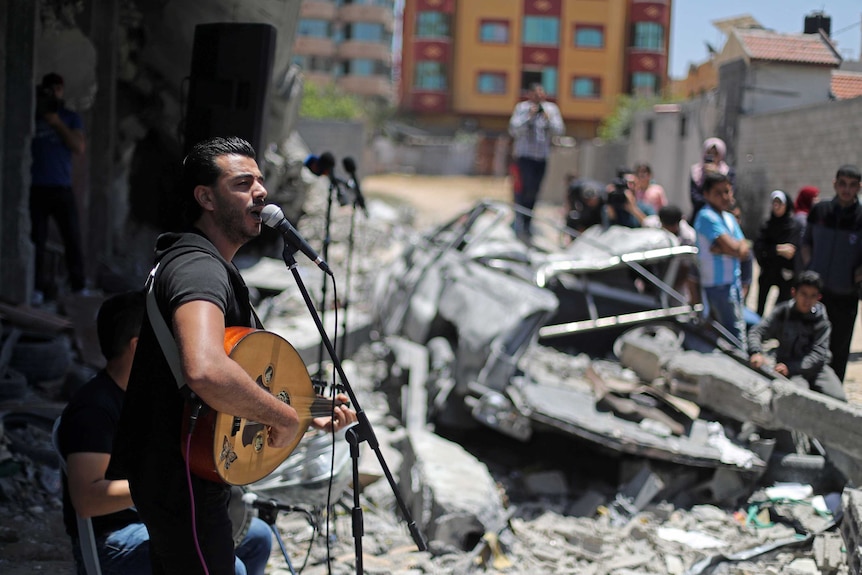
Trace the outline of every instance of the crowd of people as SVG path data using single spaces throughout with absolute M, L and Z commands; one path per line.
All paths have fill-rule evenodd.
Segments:
M 719 138 L 708 138 L 703 145 L 701 158 L 690 170 L 691 215 L 686 220 L 680 207 L 668 203 L 664 189 L 653 180 L 650 164 L 640 163 L 632 171 L 621 167 L 609 185 L 568 175 L 564 224 L 579 233 L 592 226 L 661 227 L 675 236 L 681 245 L 695 245 L 698 249 L 698 264 L 689 268 L 687 284 L 690 303 L 704 303 L 704 314 L 718 324 L 717 328 L 751 358 L 751 366 L 772 370 L 785 377 L 807 383 L 812 388 L 843 401 L 842 388 L 857 311 L 862 294 L 862 208 L 858 200 L 862 175 L 857 165 L 840 165 L 833 180 L 834 198 L 821 200 L 818 187 L 802 184 L 794 198 L 782 189 L 769 194 L 770 210 L 754 238 L 746 238 L 741 228 L 741 208 L 735 197 L 736 170 L 725 162 L 726 144 Z M 778 350 L 769 361 L 762 353 L 762 342 L 767 337 L 779 340 Z M 747 307 L 755 260 L 759 268 L 754 305 Z M 767 303 L 773 287 L 778 289 L 775 305 L 768 314 Z

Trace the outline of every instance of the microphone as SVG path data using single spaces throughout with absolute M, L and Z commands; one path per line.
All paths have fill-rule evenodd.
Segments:
M 300 251 L 304 254 L 325 273 L 334 277 L 332 272 L 327 264 L 316 252 L 285 217 L 282 210 L 276 204 L 267 204 L 261 212 L 261 218 L 263 223 L 267 226 L 281 232 L 284 238 L 285 242 L 295 249 Z
M 335 165 L 335 160 L 333 154 L 330 152 L 325 152 L 318 156 L 312 154 L 307 157 L 304 164 L 314 175 L 319 176 L 330 175 Z
M 358 177 L 356 173 L 356 163 L 352 157 L 345 157 L 342 161 L 342 165 L 345 171 L 350 175 L 353 186 L 352 187 L 355 192 L 355 202 L 362 210 L 368 218 L 368 211 L 366 207 L 365 201 L 361 191 Z

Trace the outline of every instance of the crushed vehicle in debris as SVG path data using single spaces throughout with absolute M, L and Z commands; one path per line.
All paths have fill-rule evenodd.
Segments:
M 679 245 L 675 237 L 661 229 L 591 228 L 581 234 L 534 219 L 534 224 L 545 225 L 529 244 L 517 238 L 511 226 L 514 207 L 504 203 L 484 201 L 415 239 L 376 279 L 371 311 L 381 336 L 406 339 L 426 346 L 429 354 L 428 415 L 433 424 L 458 430 L 484 425 L 524 442 L 537 430 L 565 433 L 613 451 L 703 468 L 724 469 L 753 478 L 763 476 L 775 442 L 743 426 L 750 413 L 713 408 L 697 385 L 710 377 L 688 367 L 688 362 L 721 372 L 738 385 L 748 386 L 740 396 L 757 396 L 756 390 L 770 387 L 771 377 L 745 366 L 745 360 L 711 323 L 703 320 L 701 305 L 690 305 L 675 288 L 688 265 L 695 265 L 696 248 Z M 674 371 L 656 367 L 629 369 L 624 359 L 637 363 L 640 343 L 632 344 L 638 337 L 663 348 L 662 366 L 671 358 L 681 358 Z

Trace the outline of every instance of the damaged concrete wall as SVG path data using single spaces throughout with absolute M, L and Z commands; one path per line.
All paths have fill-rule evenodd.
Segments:
M 279 143 L 289 137 L 297 117 L 302 81 L 290 61 L 301 0 L 263 0 L 251 3 L 233 0 L 148 2 L 140 0 L 44 0 L 40 2 L 14 0 L 3 3 L 4 96 L 3 179 L 3 244 L 17 249 L 3 251 L 1 299 L 18 303 L 29 300 L 32 260 L 29 236 L 29 144 L 32 133 L 33 88 L 44 73 L 55 70 L 66 78 L 66 99 L 69 107 L 82 113 L 88 140 L 88 153 L 75 163 L 74 186 L 79 203 L 90 284 L 109 289 L 125 288 L 121 280 L 135 277 L 150 261 L 152 240 L 157 230 L 171 227 L 175 214 L 162 206 L 165 197 L 171 195 L 181 154 L 184 108 L 196 24 L 220 22 L 267 23 L 277 28 L 277 38 L 268 110 L 265 123 L 267 143 Z
M 0 220 L 0 239 L 4 248 L 0 253 L 0 299 L 18 302 L 27 300 L 32 289 L 33 278 L 32 249 L 29 237 L 30 232 L 28 199 L 30 154 L 29 149 L 33 123 L 34 105 L 32 90 L 35 80 L 35 61 L 34 42 L 37 24 L 37 8 L 31 0 L 9 0 L 0 4 L 0 43 L 2 71 L 0 75 L 0 124 L 2 131 L 0 142 Z

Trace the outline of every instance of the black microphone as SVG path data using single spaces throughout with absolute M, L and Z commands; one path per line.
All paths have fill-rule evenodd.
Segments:
M 330 175 L 335 165 L 335 160 L 333 154 L 330 152 L 324 152 L 319 156 L 311 154 L 305 160 L 304 164 L 314 175 L 319 176 Z
M 265 206 L 261 212 L 261 218 L 263 223 L 269 227 L 281 232 L 285 241 L 293 248 L 302 252 L 326 274 L 333 276 L 333 274 L 326 262 L 323 260 L 285 217 L 282 210 L 276 204 L 270 204 Z
M 355 202 L 362 210 L 368 218 L 368 211 L 366 207 L 365 201 L 361 191 L 358 177 L 356 173 L 356 164 L 352 157 L 345 157 L 342 161 L 342 165 L 346 172 L 350 175 L 353 186 L 352 186 L 355 192 Z

